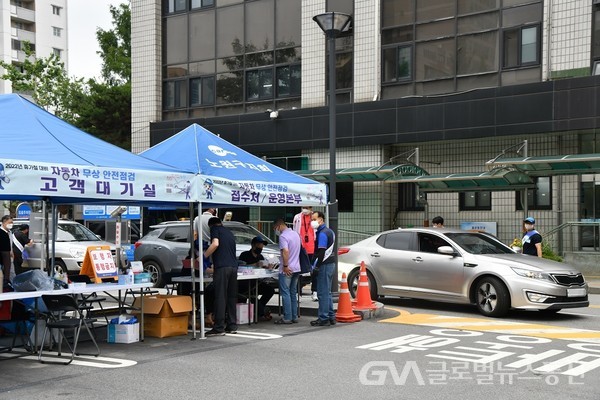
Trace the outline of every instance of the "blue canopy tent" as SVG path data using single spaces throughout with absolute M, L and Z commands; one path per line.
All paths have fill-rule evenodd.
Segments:
M 143 152 L 140 155 L 172 166 L 184 171 L 196 174 L 192 187 L 193 198 L 200 203 L 199 210 L 205 205 L 260 206 L 325 206 L 327 189 L 325 185 L 280 168 L 233 145 L 197 124 L 192 124 L 184 130 Z M 204 313 L 201 313 L 201 337 L 204 337 Z M 202 269 L 200 267 L 200 286 L 205 282 Z M 201 293 L 199 307 L 204 308 L 204 299 Z M 195 274 L 192 273 L 192 287 L 195 288 Z M 195 336 L 196 327 L 194 318 L 193 328 Z M 198 228 L 202 231 L 202 223 Z
M 189 191 L 193 174 L 183 173 L 175 167 L 147 159 L 101 140 L 84 132 L 42 109 L 18 94 L 0 95 L 0 144 L 0 199 L 36 200 L 49 199 L 55 204 L 96 202 L 105 204 L 142 203 L 156 204 L 176 202 L 187 205 L 191 198 Z

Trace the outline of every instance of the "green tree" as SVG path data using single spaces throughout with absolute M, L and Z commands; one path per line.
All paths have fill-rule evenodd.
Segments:
M 117 7 L 110 5 L 110 11 L 114 28 L 106 31 L 98 28 L 96 32 L 97 39 L 101 49 L 98 53 L 101 57 L 103 61 L 102 71 L 101 71 L 103 79 L 109 84 L 122 84 L 130 82 L 131 74 L 131 12 L 128 4 L 122 4 Z

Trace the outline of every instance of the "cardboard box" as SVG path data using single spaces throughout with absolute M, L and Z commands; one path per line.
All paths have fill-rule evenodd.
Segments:
M 139 322 L 134 324 L 109 324 L 107 328 L 107 343 L 134 343 L 139 341 Z
M 254 316 L 254 303 L 247 304 L 249 303 L 236 303 L 236 324 L 247 324 L 252 321 Z
M 192 308 L 192 300 L 190 296 L 160 295 L 154 296 L 144 296 L 144 331 L 145 335 L 155 337 L 164 337 L 182 335 L 186 335 L 188 330 L 188 316 Z M 141 310 L 141 297 L 137 297 L 133 306 Z
M 162 338 L 166 337 L 183 335 L 187 335 L 188 331 L 188 315 L 174 317 L 162 318 L 147 316 L 144 317 L 144 332 L 145 336 Z

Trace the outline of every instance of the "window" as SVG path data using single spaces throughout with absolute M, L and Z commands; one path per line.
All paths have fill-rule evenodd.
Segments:
M 185 0 L 168 0 L 166 3 L 166 13 L 172 13 L 184 11 L 187 9 L 187 1 Z
M 248 71 L 246 74 L 246 97 L 248 101 L 257 100 L 269 99 L 273 97 L 273 72 L 272 68 L 267 69 Z
M 450 244 L 441 238 L 436 235 L 424 233 L 418 233 L 419 252 L 438 253 L 438 248 L 444 246 L 450 246 Z
M 291 66 L 285 66 L 277 68 L 277 97 L 292 96 L 299 96 L 301 93 L 301 65 L 293 65 Z
M 412 46 L 397 46 L 399 47 L 385 48 L 383 51 L 383 82 L 387 83 L 408 80 L 412 79 Z
M 387 249 L 398 250 L 406 250 L 404 251 L 413 250 L 411 244 L 413 240 L 414 234 L 411 232 L 396 232 L 380 236 L 377 240 L 378 244 Z
M 191 0 L 191 9 L 195 9 L 200 8 L 214 6 L 214 0 Z
M 214 99 L 215 95 L 214 90 L 214 77 L 205 77 L 201 78 L 195 78 L 190 80 L 190 106 L 209 105 L 214 105 L 215 100 Z
M 491 210 L 491 192 L 487 191 L 478 191 L 476 192 L 473 191 L 469 192 L 459 192 L 459 211 L 484 210 Z
M 353 182 L 336 182 L 336 195 L 338 202 L 338 212 L 353 212 Z
M 189 237 L 190 233 L 190 229 L 189 226 L 178 226 L 174 227 L 170 227 L 166 229 L 162 236 L 162 239 L 172 242 L 184 243 L 188 242 Z
M 591 75 L 600 75 L 600 71 L 598 68 L 598 60 L 600 60 L 600 3 L 593 5 L 592 32 L 592 60 L 596 60 L 594 64 L 594 68 Z
M 528 210 L 552 210 L 551 177 L 538 177 L 534 179 L 536 188 L 527 190 L 527 194 Z M 521 199 L 521 193 L 516 191 L 516 205 L 517 210 L 523 210 Z
M 61 37 L 62 32 L 62 28 L 54 27 L 52 27 L 53 31 L 53 35 L 57 37 Z
M 398 186 L 398 211 L 424 211 L 424 204 L 418 201 L 419 194 L 417 185 L 412 183 L 399 183 Z
M 62 54 L 62 50 L 57 48 L 53 48 L 52 51 L 54 56 L 58 57 L 56 58 L 61 58 Z
M 177 81 L 169 81 L 164 83 L 163 106 L 166 109 L 172 109 L 184 107 L 186 106 L 187 96 L 186 80 L 181 80 Z
M 53 15 L 55 15 L 60 16 L 61 14 L 62 7 L 56 6 L 57 5 L 52 5 L 52 11 Z
M 505 30 L 503 39 L 504 53 L 503 64 L 504 68 L 512 68 L 525 66 L 539 64 L 540 43 L 539 32 L 539 25 L 523 27 L 515 29 Z

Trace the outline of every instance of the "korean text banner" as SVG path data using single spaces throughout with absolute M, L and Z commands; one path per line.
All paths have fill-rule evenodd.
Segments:
M 18 198 L 18 196 L 39 198 L 48 197 L 56 197 L 107 200 L 105 201 L 138 202 L 187 202 L 191 200 L 190 192 L 193 175 L 182 173 L 103 167 L 74 165 L 57 162 L 52 163 L 4 159 L 0 159 L 0 196 Z

